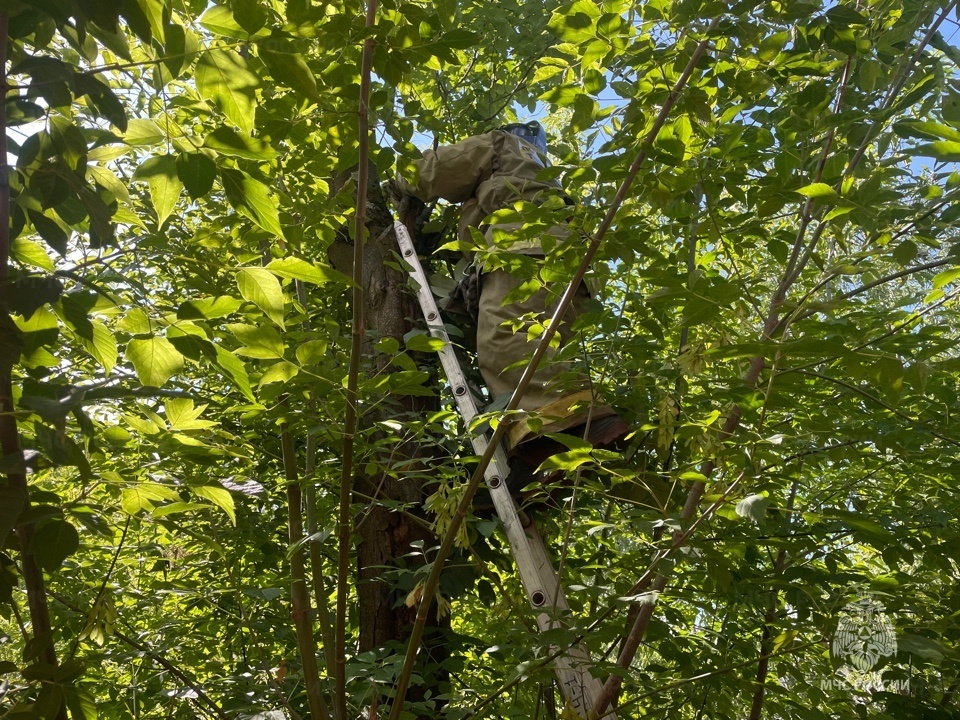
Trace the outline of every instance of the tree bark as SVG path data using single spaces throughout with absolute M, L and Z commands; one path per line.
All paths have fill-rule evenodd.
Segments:
M 389 573 L 396 569 L 415 570 L 418 563 L 412 543 L 421 542 L 425 550 L 436 544 L 436 538 L 424 522 L 418 522 L 426 494 L 419 478 L 386 474 L 370 477 L 359 473 L 354 482 L 357 492 L 356 502 L 370 505 L 355 531 L 357 550 L 360 652 L 392 647 L 400 652 L 416 616 L 416 604 L 409 608 L 405 602 L 412 587 L 400 587 L 390 582 Z M 371 163 L 367 197 L 366 226 L 368 237 L 364 248 L 363 271 L 364 309 L 366 329 L 366 369 L 371 372 L 383 371 L 390 359 L 373 351 L 372 341 L 390 336 L 403 343 L 403 336 L 421 314 L 414 295 L 407 289 L 407 273 L 386 266 L 395 260 L 396 241 L 392 230 L 393 218 L 380 189 L 375 166 Z M 434 605 L 423 659 L 419 671 L 426 683 L 413 689 L 408 698 L 419 702 L 443 692 L 448 677 L 439 665 L 449 656 L 443 631 L 450 623 L 438 617 Z M 361 429 L 379 420 L 419 417 L 438 406 L 433 398 L 397 396 L 373 416 L 368 414 L 361 418 Z M 329 250 L 330 261 L 343 273 L 351 273 L 353 248 L 345 234 Z M 393 464 L 419 456 L 419 443 L 406 442 L 390 447 Z M 350 179 L 351 171 L 333 179 L 331 189 L 335 194 Z M 420 715 L 423 719 L 439 717 L 437 709 Z M 401 504 L 407 513 L 394 511 L 395 503 Z
M 43 575 L 35 560 L 32 547 L 34 526 L 31 522 L 17 526 L 15 531 L 19 541 L 20 565 L 27 595 L 33 639 L 43 646 L 37 657 L 56 669 L 58 662 Z M 0 458 L 21 456 L 21 446 L 13 399 L 12 371 L 19 354 L 19 339 L 17 331 L 5 308 L 0 303 L 0 342 L 7 347 L 0 349 Z M 10 203 L 10 187 L 5 156 L 0 163 L 0 285 L 8 280 L 8 263 L 10 243 L 9 211 Z M 5 148 L 7 139 L 5 101 L 8 90 L 6 70 L 8 22 L 6 12 L 0 12 L 0 109 L 0 146 Z M 29 508 L 28 486 L 25 472 L 18 469 L 7 473 L 5 500 L 19 506 L 22 512 Z M 62 702 L 56 714 L 56 720 L 67 720 L 66 706 Z

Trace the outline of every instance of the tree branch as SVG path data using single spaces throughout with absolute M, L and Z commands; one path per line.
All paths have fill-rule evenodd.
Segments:
M 34 527 L 32 522 L 15 527 L 19 541 L 22 571 L 31 619 L 31 630 L 34 640 L 42 644 L 41 658 L 53 667 L 58 665 L 43 575 L 34 558 L 32 547 Z M 4 345 L 4 357 L 0 357 L 0 456 L 21 455 L 21 447 L 13 397 L 13 367 L 18 360 L 13 353 L 19 354 L 19 332 L 4 308 L 0 304 L 0 345 Z M 0 284 L 7 282 L 10 245 L 10 189 L 7 163 L 5 154 L 0 160 Z M 6 116 L 6 97 L 8 90 L 6 70 L 8 43 L 8 15 L 0 11 L 0 147 L 6 148 L 7 135 Z M 24 511 L 29 508 L 29 490 L 25 472 L 18 470 L 7 473 L 7 488 L 14 492 L 6 495 Z M 65 704 L 61 703 L 55 720 L 68 720 Z
M 350 510 L 353 484 L 354 441 L 357 429 L 358 382 L 364 332 L 363 277 L 363 264 L 366 228 L 365 224 L 369 167 L 369 104 L 374 38 L 369 31 L 376 23 L 377 0 L 367 0 L 365 25 L 369 33 L 363 43 L 358 114 L 359 134 L 359 161 L 353 256 L 352 326 L 351 347 L 347 385 L 343 443 L 343 462 L 340 483 L 338 526 L 339 553 L 338 558 L 336 613 L 334 633 L 335 688 L 334 697 L 337 720 L 347 720 L 346 698 L 345 642 L 349 588 L 349 567 L 351 543 L 351 525 Z
M 773 641 L 772 626 L 775 620 L 779 604 L 779 592 L 777 588 L 771 586 L 767 611 L 765 615 L 760 646 L 760 656 L 755 680 L 757 687 L 754 693 L 749 720 L 760 720 L 765 696 L 765 684 L 772 650 L 771 646 Z M 792 484 L 786 508 L 786 517 L 789 524 L 799 486 L 799 482 L 796 478 Z M 774 569 L 775 576 L 782 575 L 786 566 L 786 547 L 782 547 L 778 554 Z
M 291 577 L 291 599 L 294 622 L 308 700 L 312 716 L 321 720 L 329 720 L 329 711 L 324 699 L 317 665 L 311 607 L 306 581 L 302 520 L 302 493 L 297 470 L 293 438 L 288 425 L 285 421 L 281 427 L 282 452 L 288 505 L 288 535 L 291 548 L 296 548 L 290 557 Z

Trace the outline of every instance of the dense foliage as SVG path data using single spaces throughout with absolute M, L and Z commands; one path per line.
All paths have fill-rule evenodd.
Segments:
M 353 231 L 362 41 L 373 34 L 372 158 L 383 181 L 431 143 L 447 143 L 511 120 L 540 117 L 551 132 L 552 173 L 575 202 L 570 223 L 584 232 L 552 250 L 539 277 L 562 288 L 607 210 L 619 207 L 591 271 L 600 292 L 573 353 L 589 365 L 597 392 L 638 428 L 627 455 L 573 450 L 558 461 L 577 486 L 556 492 L 564 508 L 539 514 L 599 676 L 623 678 L 619 717 L 960 718 L 960 545 L 958 343 L 960 144 L 957 2 L 921 0 L 719 2 L 684 0 L 382 2 L 370 31 L 359 3 L 304 0 L 3 0 L 10 255 L 0 288 L 0 375 L 13 392 L 5 411 L 0 493 L 0 718 L 76 718 L 306 717 L 310 713 L 290 598 L 291 560 L 306 556 L 322 688 L 331 707 L 338 504 L 351 329 L 350 277 L 335 269 L 331 248 Z M 422 717 L 557 717 L 563 712 L 545 656 L 573 633 L 540 638 L 495 522 L 473 517 L 441 588 L 450 614 L 443 692 L 409 708 Z M 360 380 L 360 429 L 353 455 L 358 474 L 426 485 L 427 518 L 443 530 L 469 470 L 464 442 L 421 328 L 411 319 L 407 335 L 371 337 Z M 402 655 L 395 645 L 361 652 L 354 585 L 347 628 L 347 717 L 383 715 Z M 870 601 L 866 639 L 878 643 L 889 623 L 896 648 L 857 668 L 866 648 L 841 653 L 834 640 L 852 601 Z M 417 543 L 383 578 L 415 605 L 431 547 Z M 639 655 L 617 665 L 620 641 L 640 607 L 655 604 Z M 304 487 L 304 540 L 290 544 L 288 528 L 290 484 Z M 351 512 L 356 527 L 379 501 L 395 514 L 421 511 L 358 493 Z M 556 209 L 527 207 L 519 213 L 531 234 L 544 229 Z M 683 88 L 654 142 L 641 146 L 674 87 Z M 647 156 L 620 205 L 615 195 L 640 150 Z M 440 205 L 427 229 L 454 228 L 456 208 Z M 437 409 L 412 415 L 402 399 L 437 396 Z M 637 588 L 655 552 L 672 547 L 653 570 L 661 583 Z M 429 461 L 412 462 L 395 448 L 413 445 Z M 684 77 L 696 46 L 706 39 L 706 53 Z M 426 257 L 444 276 L 450 255 Z M 52 629 L 36 626 L 45 597 Z

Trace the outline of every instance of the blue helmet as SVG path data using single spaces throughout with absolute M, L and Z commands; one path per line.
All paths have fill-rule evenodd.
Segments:
M 513 123 L 502 126 L 502 130 L 517 136 L 536 147 L 543 155 L 547 155 L 547 144 L 545 131 L 538 121 L 531 121 L 526 123 Z

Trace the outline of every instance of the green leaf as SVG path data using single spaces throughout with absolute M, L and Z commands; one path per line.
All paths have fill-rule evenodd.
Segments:
M 907 151 L 911 155 L 930 157 L 943 162 L 956 162 L 960 161 L 960 142 L 951 140 L 942 140 L 931 143 L 920 145 Z
M 217 168 L 215 162 L 202 152 L 180 153 L 176 159 L 176 170 L 177 176 L 193 200 L 207 195 L 212 188 L 217 174 Z
M 943 124 L 928 120 L 905 120 L 894 123 L 893 128 L 897 135 L 904 138 L 909 137 L 923 139 L 960 141 L 960 130 Z
M 242 297 L 258 306 L 262 311 L 282 329 L 284 328 L 284 295 L 280 284 L 276 277 L 268 270 L 261 268 L 243 268 L 237 274 L 237 284 Z
M 154 121 L 147 119 L 131 119 L 124 134 L 123 138 L 126 143 L 135 146 L 142 146 L 155 145 L 161 143 L 165 140 L 166 135 Z
M 163 45 L 165 41 L 164 28 L 164 0 L 136 0 L 140 7 L 149 24 L 153 37 Z
M 4 548 L 7 537 L 15 526 L 21 511 L 25 505 L 26 493 L 24 489 L 5 483 L 0 486 L 0 548 Z M 4 471 L 5 474 L 12 471 Z
M 395 338 L 387 336 L 379 339 L 375 344 L 375 349 L 379 352 L 390 355 L 396 353 L 399 349 L 400 345 L 399 341 Z
M 39 243 L 23 238 L 17 238 L 12 241 L 10 249 L 11 257 L 22 264 L 40 268 L 52 272 L 54 269 L 54 263 Z
M 593 451 L 591 447 L 582 447 L 566 451 L 552 456 L 543 461 L 538 470 L 552 470 L 556 469 L 568 471 L 573 470 L 586 463 L 596 461 L 592 453 Z
M 284 355 L 284 344 L 281 336 L 271 325 L 256 326 L 236 323 L 225 326 L 245 347 L 238 349 L 235 354 L 262 359 L 282 359 Z
M 444 32 L 439 36 L 439 40 L 434 43 L 434 45 L 457 50 L 465 50 L 471 48 L 479 41 L 480 35 L 464 28 L 455 28 Z
M 932 285 L 934 289 L 939 289 L 958 280 L 960 277 L 960 268 L 954 268 L 938 273 L 933 279 Z
M 574 85 L 558 85 L 541 94 L 539 98 L 549 103 L 562 107 L 573 105 L 576 99 L 584 95 L 583 91 L 578 87 Z
M 153 387 L 160 387 L 171 377 L 182 369 L 184 364 L 184 358 L 166 338 L 160 337 L 151 338 L 134 338 L 128 342 L 125 354 L 126 359 L 132 363 L 140 381 L 143 385 Z
M 177 312 L 178 319 L 186 320 L 191 319 L 213 319 L 228 316 L 238 311 L 242 305 L 242 301 L 230 296 L 213 297 L 187 301 L 181 304 Z
M 177 326 L 167 329 L 167 338 L 171 343 L 184 357 L 198 362 L 203 359 L 216 360 L 216 350 L 215 345 L 201 335 L 194 333 L 182 333 Z
M 293 256 L 274 259 L 265 268 L 281 278 L 299 280 L 317 285 L 323 285 L 329 282 L 339 282 L 345 285 L 353 285 L 352 279 L 344 274 L 324 264 L 315 264 Z
M 594 38 L 596 21 L 601 15 L 600 9 L 597 4 L 586 0 L 579 0 L 564 8 L 553 13 L 548 23 L 548 27 L 562 40 L 569 43 L 580 43 Z
M 8 127 L 13 127 L 33 122 L 43 117 L 45 113 L 43 107 L 22 97 L 15 97 L 8 97 L 7 115 Z
M 215 426 L 215 422 L 199 419 L 208 406 L 205 404 L 195 408 L 193 400 L 188 398 L 167 398 L 164 402 L 164 412 L 172 429 L 183 431 L 204 429 Z
M 211 5 L 200 18 L 200 24 L 212 33 L 226 37 L 241 39 L 247 39 L 249 35 L 236 20 L 230 8 L 224 5 Z
M 205 485 L 192 487 L 193 492 L 200 497 L 211 501 L 225 512 L 230 519 L 232 524 L 236 526 L 235 506 L 234 501 L 228 490 L 218 486 Z
M 255 397 L 253 394 L 248 375 L 243 362 L 232 353 L 217 345 L 216 348 L 217 358 L 216 363 L 233 382 L 237 389 L 251 402 L 255 402 Z
M 299 363 L 303 366 L 318 364 L 328 356 L 328 344 L 326 340 L 311 340 L 297 346 L 296 353 L 296 357 Z
M 570 121 L 570 125 L 572 129 L 579 131 L 586 129 L 592 125 L 598 111 L 599 107 L 596 101 L 590 95 L 582 94 L 576 97 L 573 103 L 574 111 Z
M 181 74 L 184 68 L 191 65 L 199 49 L 199 44 L 197 36 L 192 30 L 172 21 L 166 27 L 167 36 L 166 38 L 163 67 L 169 75 L 169 81 L 178 78 Z M 168 80 L 164 76 L 162 80 Z
M 43 277 L 35 275 L 28 275 L 0 286 L 0 306 L 5 306 L 8 311 L 23 316 L 24 320 L 29 320 L 39 309 L 48 304 L 53 305 L 63 294 L 63 284 L 56 278 L 51 275 Z
M 66 703 L 71 715 L 72 720 L 97 720 L 98 714 L 96 700 L 89 692 L 75 684 L 61 686 L 65 696 Z
M 253 160 L 271 160 L 277 158 L 277 153 L 269 145 L 254 137 L 243 137 L 231 128 L 222 126 L 206 137 L 203 146 L 222 154 Z
M 300 54 L 296 53 L 277 52 L 263 48 L 259 50 L 260 56 L 265 62 L 274 78 L 281 84 L 291 88 L 305 98 L 319 104 L 321 100 L 314 74 Z
M 68 233 L 57 222 L 38 211 L 28 210 L 27 215 L 37 232 L 47 243 L 53 249 L 62 256 L 67 254 Z
M 108 85 L 93 75 L 77 74 L 74 81 L 76 95 L 81 96 L 86 95 L 89 104 L 98 116 L 107 120 L 122 132 L 126 131 L 128 122 L 124 106 Z
M 276 201 L 271 198 L 268 188 L 263 184 L 240 171 L 229 169 L 221 169 L 221 180 L 228 200 L 232 206 L 263 229 L 278 237 L 283 237 L 283 232 L 279 222 L 279 215 Z
M 947 652 L 943 644 L 937 640 L 914 634 L 909 633 L 905 633 L 897 637 L 897 646 L 898 652 L 903 652 L 913 654 L 936 663 L 942 661 Z
M 260 5 L 259 0 L 233 0 L 232 5 L 234 13 L 234 17 L 241 27 L 251 34 L 254 34 L 264 26 L 268 18 L 268 12 Z
M 831 186 L 824 183 L 814 183 L 803 187 L 795 191 L 803 196 L 817 199 L 820 198 L 837 198 L 838 194 Z
M 433 337 L 430 334 L 421 333 L 413 335 L 406 339 L 405 346 L 408 351 L 431 352 L 438 352 L 444 348 L 446 344 L 442 339 Z
M 753 494 L 748 496 L 739 502 L 736 507 L 736 513 L 741 517 L 747 518 L 758 524 L 763 524 L 765 515 L 770 503 L 770 498 L 764 495 L 758 494 Z
M 434 0 L 434 7 L 443 30 L 449 30 L 454 26 L 457 15 L 458 5 L 458 0 Z
M 151 512 L 151 516 L 155 518 L 159 518 L 174 514 L 189 512 L 195 512 L 213 507 L 205 503 L 201 503 L 183 502 L 181 501 L 168 504 L 155 508 Z
M 38 565 L 43 569 L 49 572 L 57 570 L 66 558 L 77 551 L 80 539 L 77 531 L 72 524 L 63 519 L 55 518 L 41 524 L 35 530 L 31 543 L 31 550 Z
M 118 349 L 116 339 L 114 335 L 105 324 L 98 320 L 91 320 L 91 328 L 90 337 L 80 335 L 80 340 L 84 348 L 97 360 L 108 374 L 116 364 L 118 357 Z
M 138 166 L 134 174 L 134 179 L 145 180 L 150 188 L 151 199 L 158 216 L 158 226 L 162 226 L 174 209 L 184 186 L 178 175 L 176 159 L 171 155 L 150 157 Z
M 149 512 L 153 510 L 156 504 L 166 500 L 173 501 L 180 501 L 180 495 L 171 488 L 157 483 L 147 482 L 139 482 L 131 487 L 125 488 L 122 493 L 121 507 L 128 515 L 135 515 L 144 511 Z
M 211 49 L 201 55 L 196 67 L 195 78 L 197 88 L 201 96 L 215 105 L 232 122 L 247 134 L 252 134 L 254 127 L 256 104 L 255 92 L 260 83 L 258 77 L 248 70 L 246 63 L 237 53 L 216 49 Z
M 115 199 L 130 203 L 130 198 L 128 189 L 114 173 L 105 167 L 98 165 L 89 165 L 87 168 L 87 173 L 90 179 L 100 185 L 114 196 Z
M 261 377 L 258 383 L 258 388 L 268 384 L 279 382 L 284 383 L 296 376 L 299 372 L 299 368 L 294 364 L 288 361 L 282 360 L 268 367 Z

